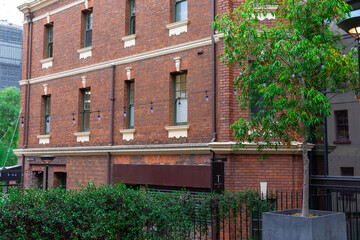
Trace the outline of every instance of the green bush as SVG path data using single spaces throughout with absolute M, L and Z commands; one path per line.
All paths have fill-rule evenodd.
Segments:
M 233 193 L 226 193 L 222 195 L 210 194 L 191 194 L 187 192 L 165 193 L 157 193 L 130 189 L 121 184 L 117 185 L 96 187 L 90 182 L 87 188 L 81 186 L 79 190 L 72 190 L 54 189 L 46 191 L 30 189 L 13 189 L 9 195 L 0 195 L 0 239 L 189 239 L 195 236 L 190 234 L 210 232 L 211 226 L 218 212 L 219 217 L 226 219 L 230 213 L 235 222 L 239 213 L 243 211 L 266 211 L 270 209 L 269 203 L 260 200 L 256 191 L 249 191 Z

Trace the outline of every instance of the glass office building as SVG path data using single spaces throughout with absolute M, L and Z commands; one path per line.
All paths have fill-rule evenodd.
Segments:
M 22 27 L 20 26 L 14 25 L 3 20 L 0 20 L 0 90 L 7 87 L 14 86 L 19 87 L 19 82 L 21 79 L 22 51 Z

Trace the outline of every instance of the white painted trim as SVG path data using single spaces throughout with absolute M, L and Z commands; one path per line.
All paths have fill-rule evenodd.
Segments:
M 135 46 L 135 40 L 137 36 L 134 34 L 128 36 L 122 37 L 122 41 L 124 41 L 124 48 L 131 47 L 131 46 Z
M 42 65 L 42 69 L 45 69 L 53 66 L 53 57 L 49 57 L 51 58 L 48 58 L 40 60 L 40 62 Z
M 28 156 L 51 155 L 59 156 L 74 155 L 81 155 L 85 156 L 98 155 L 105 155 L 109 152 L 113 155 L 160 155 L 183 154 L 210 154 L 210 149 L 207 143 L 187 143 L 185 144 L 172 144 L 150 145 L 130 145 L 108 146 L 100 146 L 78 147 L 70 147 L 48 148 L 37 148 L 15 149 L 14 152 L 18 157 L 23 155 Z
M 166 27 L 169 31 L 169 36 L 176 35 L 180 35 L 182 33 L 187 32 L 187 25 L 189 24 L 189 20 L 185 20 L 177 22 L 176 22 L 169 24 L 166 25 Z
M 134 139 L 134 137 L 135 129 L 122 129 L 118 131 L 122 134 L 123 134 L 123 140 L 129 141 Z
M 40 4 L 32 6 L 33 5 L 26 5 L 26 3 L 22 5 L 21 5 L 17 8 L 24 13 L 31 12 L 33 12 L 46 6 L 56 2 L 60 0 L 35 0 L 38 2 L 44 2 L 44 4 Z M 33 22 L 35 22 L 45 18 L 47 18 L 48 13 L 51 15 L 58 13 L 78 5 L 83 3 L 86 1 L 84 0 L 78 0 L 76 1 L 71 3 L 63 6 L 59 8 L 53 10 L 49 12 L 36 17 L 34 17 Z M 28 22 L 26 19 L 23 23 L 23 24 L 27 24 Z
M 89 46 L 91 47 L 81 48 L 83 49 L 78 49 L 77 51 L 79 54 L 79 59 L 86 59 L 87 57 L 91 57 L 92 55 L 93 46 Z
M 189 50 L 200 47 L 211 45 L 211 37 L 201 39 L 197 40 L 172 46 L 159 49 L 147 52 L 116 59 L 109 61 L 78 68 L 52 74 L 30 79 L 30 84 L 33 84 L 47 81 L 62 78 L 71 76 L 85 73 L 111 67 L 113 65 L 121 65 L 138 61 L 157 57 L 170 54 Z M 19 85 L 27 85 L 27 80 L 21 80 Z
M 24 1 L 26 2 L 22 4 L 17 7 L 20 11 L 24 13 L 36 11 L 37 10 L 44 7 L 56 2 L 60 0 L 27 0 L 29 1 Z
M 76 133 L 73 134 L 77 137 L 77 142 L 88 142 L 89 140 L 90 132 L 78 132 Z
M 245 147 L 246 148 L 242 148 L 236 149 L 235 150 L 236 142 L 211 142 L 213 143 L 209 143 L 209 147 L 217 154 L 259 154 L 258 149 L 258 145 L 262 143 L 244 143 Z M 267 154 L 293 154 L 302 155 L 302 143 L 298 142 L 292 142 L 290 148 L 284 145 L 280 145 L 277 150 L 268 148 L 263 149 L 262 153 Z M 309 143 L 308 147 L 309 152 L 314 146 L 315 145 Z
M 271 11 L 274 11 L 278 9 L 278 6 L 276 5 L 266 5 L 265 7 L 261 8 L 261 7 L 253 9 L 257 11 L 261 11 L 264 10 L 269 12 L 266 14 L 260 14 L 258 17 L 259 20 L 262 21 L 266 19 L 271 20 L 276 19 L 275 15 L 272 14 Z
M 168 132 L 168 138 L 174 138 L 187 137 L 187 133 L 189 128 L 189 125 L 181 125 L 177 126 L 165 126 L 165 128 Z
M 39 144 L 49 144 L 50 142 L 50 135 L 37 135 L 37 137 L 39 140 Z
M 19 158 L 23 155 L 28 156 L 51 155 L 60 156 L 78 156 L 105 155 L 109 152 L 113 155 L 163 155 L 186 154 L 210 154 L 211 150 L 216 152 L 214 153 L 229 154 L 259 154 L 257 151 L 256 144 L 244 143 L 248 147 L 243 149 L 233 150 L 234 142 L 214 142 L 210 143 L 195 143 L 173 144 L 147 145 L 129 145 L 107 146 L 70 147 L 42 148 L 37 148 L 15 149 L 14 152 Z M 290 154 L 302 155 L 302 143 L 292 143 L 293 147 L 289 149 L 285 146 L 279 147 L 278 151 L 271 149 L 264 149 L 262 153 L 275 154 Z M 312 144 L 308 144 L 309 150 L 315 145 Z

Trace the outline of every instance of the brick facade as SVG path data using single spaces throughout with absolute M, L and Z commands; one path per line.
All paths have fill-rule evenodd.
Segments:
M 280 155 L 272 153 L 269 159 L 259 163 L 256 152 L 249 154 L 247 150 L 234 151 L 229 146 L 226 150 L 214 147 L 210 143 L 213 138 L 212 125 L 212 95 L 211 0 L 188 1 L 188 17 L 187 32 L 169 36 L 169 29 L 165 26 L 173 22 L 173 1 L 166 0 L 136 1 L 136 31 L 135 46 L 125 47 L 122 38 L 128 35 L 128 1 L 102 0 L 77 2 L 69 0 L 47 1 L 45 3 L 35 0 L 23 5 L 22 9 L 24 13 L 30 10 L 34 15 L 32 42 L 30 89 L 30 116 L 23 115 L 24 121 L 29 120 L 28 145 L 21 148 L 25 143 L 25 127 L 20 129 L 19 147 L 16 151 L 20 164 L 25 155 L 24 187 L 28 187 L 37 185 L 34 174 L 44 172 L 44 166 L 37 157 L 41 155 L 56 155 L 55 160 L 51 163 L 49 173 L 49 187 L 55 187 L 56 172 L 66 173 L 66 188 L 75 190 L 79 184 L 85 185 L 92 180 L 97 184 L 105 184 L 114 177 L 111 170 L 114 164 L 160 164 L 183 165 L 211 165 L 211 153 L 229 159 L 225 164 L 225 187 L 230 190 L 240 190 L 248 186 L 258 187 L 260 181 L 267 181 L 270 189 L 295 190 L 302 189 L 302 161 L 299 153 L 292 150 Z M 217 139 L 213 144 L 230 143 L 234 141 L 230 125 L 236 120 L 240 113 L 233 85 L 233 80 L 239 70 L 235 67 L 228 67 L 216 57 L 216 125 Z M 167 127 L 174 125 L 174 74 L 178 73 L 175 62 L 176 57 L 180 57 L 180 72 L 187 73 L 187 137 L 169 138 Z M 80 60 L 78 50 L 83 48 L 84 21 L 82 19 L 82 12 L 91 7 L 93 12 L 92 47 L 91 56 Z M 90 127 L 88 141 L 79 141 L 75 133 L 81 133 L 82 105 L 81 89 L 90 88 L 91 94 L 90 113 Z M 134 82 L 134 131 L 132 140 L 124 140 L 122 130 L 127 129 L 127 118 L 123 113 L 128 111 L 128 100 L 127 83 L 129 79 Z M 27 95 L 29 23 L 24 23 L 23 81 L 21 83 L 21 105 L 25 110 Z M 43 60 L 46 46 L 46 35 L 45 26 L 49 23 L 53 24 L 53 55 L 52 66 L 45 68 L 39 60 Z M 39 135 L 44 135 L 44 115 L 43 98 L 46 94 L 51 96 L 51 109 L 50 136 L 45 144 L 40 144 Z M 217 13 L 227 12 L 242 1 L 222 0 L 216 2 Z M 113 141 L 111 141 L 111 82 L 114 65 L 114 98 Z M 215 44 L 216 54 L 220 54 L 223 48 L 221 41 Z M 131 67 L 130 78 L 127 69 Z M 34 162 L 28 158 L 37 158 Z M 97 120 L 100 112 L 101 121 Z

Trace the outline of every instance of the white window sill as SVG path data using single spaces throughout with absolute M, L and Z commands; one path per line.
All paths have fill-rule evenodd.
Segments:
M 273 20 L 275 19 L 275 15 L 271 14 L 271 11 L 275 11 L 279 8 L 278 7 L 277 5 L 266 5 L 268 6 L 264 7 L 264 10 L 268 12 L 268 13 L 265 14 L 263 13 L 258 16 L 258 19 L 261 21 L 268 19 L 269 20 Z M 258 11 L 262 10 L 262 8 L 256 8 L 253 10 Z
M 128 36 L 122 37 L 122 41 L 124 41 L 124 48 L 131 47 L 131 46 L 135 46 L 135 42 L 136 36 L 137 35 L 133 34 Z
M 50 142 L 50 134 L 46 135 L 37 135 L 37 137 L 39 140 L 39 144 L 49 144 Z
M 77 142 L 89 142 L 89 140 L 90 132 L 78 132 L 76 133 L 73 134 L 77 137 Z
M 48 58 L 40 60 L 40 62 L 42 65 L 42 69 L 46 69 L 53 66 L 53 57 L 49 57 L 51 58 Z
M 129 141 L 134 139 L 134 137 L 135 129 L 122 129 L 120 130 L 119 130 L 122 135 L 123 133 L 123 140 Z
M 177 126 L 166 126 L 165 128 L 168 132 L 168 138 L 174 138 L 187 137 L 188 129 L 189 129 L 189 125 L 181 125 Z
M 185 20 L 181 21 L 168 24 L 166 26 L 169 31 L 169 36 L 176 35 L 180 35 L 182 33 L 187 32 L 187 25 L 189 24 L 189 20 Z
M 92 56 L 92 54 L 93 46 L 88 47 L 77 50 L 78 54 L 79 52 L 79 59 L 85 59 Z

